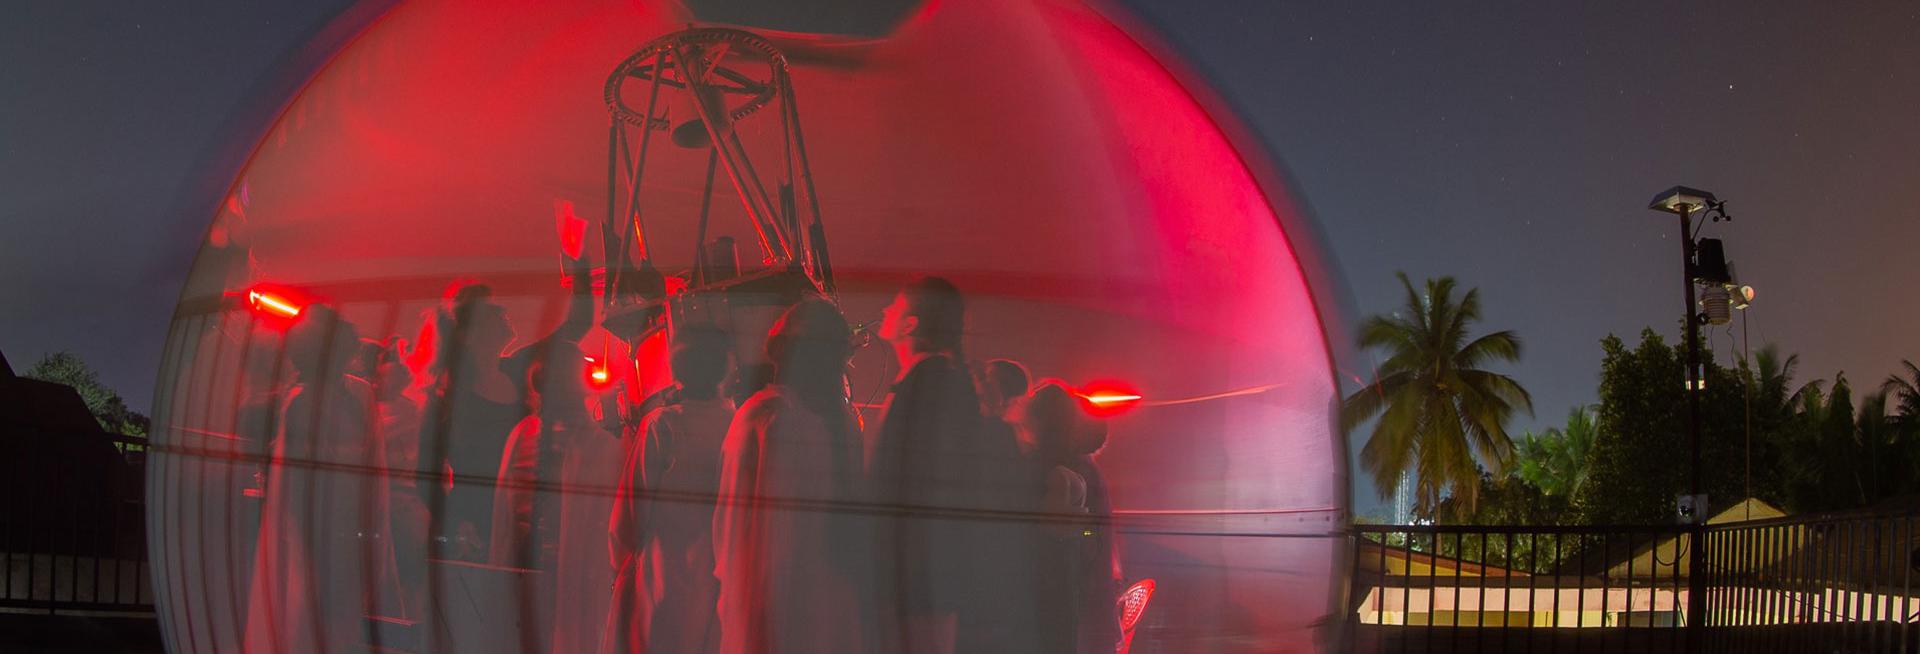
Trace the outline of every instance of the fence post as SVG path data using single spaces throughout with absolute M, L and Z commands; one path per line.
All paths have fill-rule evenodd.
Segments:
M 1701 651 L 1704 644 L 1705 586 L 1704 563 L 1704 546 L 1706 533 L 1704 519 L 1691 522 L 1688 530 L 1690 545 L 1687 559 L 1688 563 L 1688 596 L 1685 628 L 1687 632 L 1688 651 L 1696 652 Z

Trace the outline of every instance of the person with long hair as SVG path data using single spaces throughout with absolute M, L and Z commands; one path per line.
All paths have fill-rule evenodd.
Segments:
M 1105 425 L 1086 415 L 1079 398 L 1060 380 L 1043 380 L 1009 410 L 1029 463 L 1035 506 L 1044 516 L 1028 534 L 1039 563 L 1031 585 L 1040 618 L 1037 625 L 1044 652 L 1114 652 L 1118 637 L 1118 624 L 1114 609 L 1118 588 L 1107 521 L 1112 517 L 1104 483 L 1091 457 L 1105 441 Z
M 590 264 L 584 257 L 563 253 L 561 259 L 571 291 L 564 320 L 546 338 L 509 352 L 517 335 L 502 305 L 494 302 L 489 286 L 465 279 L 450 286 L 443 304 L 431 310 L 417 342 L 426 353 L 423 375 L 426 401 L 415 473 L 430 516 L 426 558 L 485 564 L 491 559 L 495 488 L 512 431 L 532 412 L 528 374 L 533 363 L 569 359 L 573 365 L 584 364 L 578 343 L 592 329 L 596 315 Z M 447 565 L 429 565 L 423 602 L 429 626 L 425 633 L 426 649 L 445 649 L 457 642 L 453 617 L 487 619 L 496 606 L 480 606 L 460 598 L 461 588 Z M 526 624 L 527 643 L 544 640 L 547 629 L 533 635 Z M 523 609 L 536 599 L 522 597 Z
M 773 380 L 739 407 L 722 446 L 719 503 L 713 521 L 715 568 L 719 583 L 720 652 L 725 654 L 852 653 L 871 651 L 863 609 L 871 603 L 862 597 L 865 541 L 846 510 L 859 497 L 860 443 L 846 389 L 846 367 L 852 352 L 850 327 L 838 308 L 821 298 L 803 300 L 784 313 L 771 329 L 764 348 L 773 366 Z
M 720 392 L 729 370 L 728 338 L 714 327 L 683 327 L 675 333 L 668 363 L 677 382 L 678 401 L 647 413 L 635 443 L 630 447 L 609 525 L 609 548 L 617 574 L 602 653 L 628 653 L 669 654 L 714 652 L 719 644 L 714 612 L 719 590 L 714 573 L 713 520 L 720 476 L 721 450 L 735 411 L 735 403 Z
M 387 483 L 372 390 L 365 381 L 345 373 L 359 343 L 356 329 L 329 306 L 317 304 L 309 307 L 288 331 L 286 352 L 296 375 L 281 404 L 277 438 L 271 455 L 249 603 L 244 652 L 272 654 L 358 650 L 370 643 L 365 616 L 373 609 L 386 551 L 379 539 L 387 524 Z
M 975 383 L 982 405 L 982 413 L 989 418 L 1004 419 L 1012 405 L 1027 395 L 1031 389 L 1031 374 L 1023 364 L 1013 360 L 1001 358 L 987 361 L 977 369 Z
M 516 335 L 503 307 L 492 301 L 491 287 L 475 282 L 457 282 L 447 290 L 446 300 L 429 315 L 435 347 L 426 369 L 429 386 L 417 465 L 422 479 L 418 486 L 430 511 L 432 557 L 483 562 L 491 529 L 492 491 L 482 480 L 492 479 L 512 428 L 528 413 L 523 390 L 504 365 L 506 350 Z
M 489 286 L 465 279 L 449 286 L 444 303 L 432 311 L 429 317 L 432 350 L 426 369 L 427 391 L 418 472 L 436 481 L 420 485 L 432 517 L 433 557 L 480 562 L 489 560 L 488 547 L 492 534 L 493 490 L 487 482 L 496 476 L 512 431 L 531 411 L 525 373 L 534 360 L 570 354 L 578 356 L 579 342 L 594 327 L 595 309 L 590 264 L 584 257 L 562 256 L 572 290 L 565 319 L 548 336 L 509 353 L 516 334 L 503 306 L 493 302 Z

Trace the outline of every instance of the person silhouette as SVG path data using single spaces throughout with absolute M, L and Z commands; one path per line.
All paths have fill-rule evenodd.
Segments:
M 709 653 L 719 646 L 714 609 L 720 588 L 714 574 L 713 526 L 723 444 L 735 411 L 735 403 L 719 392 L 730 367 L 727 336 L 713 328 L 688 327 L 676 332 L 668 361 L 678 385 L 677 402 L 651 411 L 642 421 L 638 442 L 630 446 L 609 526 L 609 544 L 617 574 L 603 653 Z
M 356 328 L 328 305 L 310 305 L 287 333 L 287 356 L 296 376 L 282 402 L 263 506 L 243 651 L 265 653 L 354 650 L 369 643 L 365 617 L 374 607 L 385 550 L 380 538 L 387 525 L 387 486 L 384 450 L 379 439 L 372 389 L 364 380 L 345 374 L 360 340 Z
M 832 653 L 872 651 L 868 616 L 866 535 L 848 509 L 860 499 L 860 442 L 844 379 L 851 352 L 851 329 L 838 309 L 823 299 L 805 299 L 785 312 L 771 328 L 764 349 L 773 366 L 772 381 L 738 408 L 722 447 L 718 504 L 713 521 L 715 571 L 719 580 L 718 615 L 722 654 Z
M 1013 473 L 1021 459 L 1012 434 L 996 419 L 986 420 L 971 375 L 961 363 L 965 302 L 957 288 L 942 278 L 924 277 L 907 284 L 884 311 L 878 335 L 892 346 L 901 372 L 887 398 L 877 430 L 868 443 L 865 457 L 872 501 L 900 512 L 881 527 L 877 543 L 890 566 L 880 584 L 900 614 L 889 630 L 895 647 L 907 651 L 1005 652 L 1032 651 L 1030 617 L 1018 601 L 1019 529 L 993 517 L 998 513 L 1021 508 L 1023 494 Z

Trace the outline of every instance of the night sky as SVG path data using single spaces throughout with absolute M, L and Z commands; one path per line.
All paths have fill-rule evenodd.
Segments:
M 1133 2 L 1231 101 L 1284 165 L 1320 223 L 1355 307 L 1364 313 L 1393 309 L 1402 297 L 1392 274 L 1451 275 L 1482 290 L 1486 329 L 1516 329 L 1526 344 L 1525 360 L 1509 371 L 1534 393 L 1538 415 L 1517 428 L 1555 424 L 1574 404 L 1594 402 L 1600 338 L 1652 326 L 1676 338 L 1680 300 L 1677 226 L 1643 206 L 1659 190 L 1681 183 L 1718 192 L 1738 221 L 1707 225 L 1760 297 L 1748 315 L 1754 346 L 1770 341 L 1800 355 L 1802 379 L 1845 371 L 1857 388 L 1875 386 L 1904 358 L 1920 358 L 1913 335 L 1920 200 L 1920 7 L 1907 3 L 1595 3 L 1590 6 L 1251 2 Z M 348 2 L 198 3 L 190 16 L 156 2 L 11 3 L 0 29 L 0 347 L 18 369 L 58 348 L 78 351 L 136 406 L 148 404 L 168 317 L 208 217 L 169 215 L 190 185 L 208 183 L 196 166 L 228 144 L 231 116 L 254 101 L 268 70 Z M 1711 337 L 1724 363 L 1739 333 L 1737 323 Z M 1365 359 L 1343 366 L 1365 372 Z
M 1392 310 L 1401 300 L 1395 269 L 1415 277 L 1449 275 L 1482 290 L 1486 329 L 1515 329 L 1525 342 L 1525 361 L 1511 371 L 1535 396 L 1537 427 L 1559 422 L 1573 404 L 1595 402 L 1601 337 L 1613 332 L 1631 340 L 1651 325 L 1677 344 L 1681 303 L 1678 221 L 1643 208 L 1655 193 L 1679 183 L 1710 190 L 1727 202 L 1736 222 L 1705 225 L 1704 236 L 1722 238 L 1743 282 L 1756 287 L 1758 300 L 1747 316 L 1754 348 L 1769 341 L 1800 355 L 1802 380 L 1845 371 L 1856 388 L 1875 387 L 1905 358 L 1920 358 L 1920 307 L 1909 301 L 1920 276 L 1913 254 L 1920 232 L 1920 6 L 1907 3 L 1597 3 L 1572 9 L 1533 2 L 1463 9 L 1460 3 L 1235 3 L 1141 5 L 1211 76 L 1282 159 L 1317 216 L 1361 312 Z M 1729 362 L 1740 322 L 1711 336 L 1721 362 Z

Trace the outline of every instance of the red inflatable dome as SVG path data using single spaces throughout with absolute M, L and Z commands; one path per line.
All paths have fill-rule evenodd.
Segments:
M 432 350 L 454 338 L 427 328 L 459 279 L 487 284 L 517 349 L 564 325 L 578 284 L 562 251 L 575 249 L 592 269 L 596 322 L 579 343 L 607 425 L 666 402 L 668 333 L 699 314 L 699 291 L 768 280 L 725 326 L 742 380 L 785 297 L 823 295 L 857 328 L 846 396 L 868 433 L 878 429 L 899 367 L 880 321 L 899 290 L 922 275 L 948 279 L 965 300 L 962 368 L 1005 358 L 1072 388 L 1108 437 L 1096 460 L 1111 512 L 1092 520 L 1117 550 L 1113 611 L 1129 624 L 1116 648 L 1158 652 L 1260 652 L 1337 650 L 1346 584 L 1347 462 L 1335 417 L 1337 393 L 1306 219 L 1256 148 L 1241 148 L 1202 91 L 1113 8 L 1059 0 L 987 0 L 874 3 L 845 15 L 747 11 L 729 3 L 605 0 L 590 2 L 407 2 L 376 13 L 290 100 L 223 197 L 172 324 L 156 407 L 148 521 L 160 617 L 172 652 L 220 652 L 260 647 L 261 611 L 322 623 L 345 601 L 357 625 L 322 644 L 280 642 L 279 649 L 450 651 L 600 649 L 602 613 L 573 641 L 548 634 L 557 618 L 525 607 L 533 567 L 436 544 L 424 556 L 429 589 L 406 588 L 401 501 L 358 523 L 338 519 L 356 484 L 381 484 L 422 448 L 376 458 L 367 443 L 325 443 L 385 429 L 389 394 L 431 408 Z M 316 414 L 288 396 L 323 374 L 353 374 L 366 412 L 308 447 L 277 442 Z M 420 466 L 409 487 L 494 489 L 507 471 Z M 342 326 L 371 341 L 409 343 L 390 352 L 371 342 L 303 369 L 299 354 Z M 559 495 L 619 494 L 585 483 L 558 488 Z M 299 529 L 334 534 L 294 544 Z M 602 539 L 590 565 L 606 565 Z

